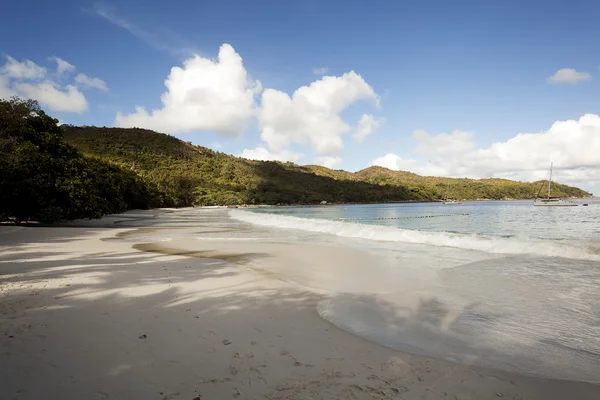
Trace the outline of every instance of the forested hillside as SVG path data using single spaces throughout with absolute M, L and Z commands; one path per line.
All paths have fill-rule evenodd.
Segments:
M 341 180 L 312 173 L 311 167 L 303 167 L 290 163 L 253 161 L 235 157 L 183 142 L 171 136 L 141 129 L 98 128 L 92 127 L 65 127 L 65 139 L 85 153 L 108 160 L 135 171 L 158 187 L 165 195 L 165 204 L 171 206 L 241 204 L 314 204 L 324 200 L 330 202 L 377 202 L 407 200 L 433 200 L 439 195 L 434 191 L 413 191 L 402 185 L 377 185 L 355 180 Z
M 447 197 L 462 199 L 534 199 L 543 182 L 526 183 L 500 179 L 483 179 L 479 180 L 426 177 L 403 171 L 393 171 L 379 167 L 371 167 L 355 173 L 330 169 L 320 166 L 300 166 L 290 163 L 255 161 L 243 159 L 184 142 L 171 136 L 142 129 L 132 129 L 65 126 L 65 140 L 75 146 L 86 154 L 99 157 L 135 171 L 140 175 L 156 185 L 164 194 L 165 204 L 172 206 L 240 204 L 314 204 L 324 200 L 331 202 L 380 202 L 414 200 L 419 201 L 437 200 Z M 591 194 L 577 188 L 559 184 L 554 184 L 552 196 L 585 197 Z
M 129 209 L 158 207 L 164 203 L 157 187 L 132 171 L 95 157 L 87 157 L 63 140 L 63 129 L 57 126 L 57 120 L 45 114 L 36 102 L 13 99 L 9 101 L 0 100 L 0 221 L 11 220 L 16 222 L 32 220 L 46 222 L 84 218 L 98 218 L 105 214 L 122 212 Z
M 15 99 L 0 102 L 0 221 L 11 220 L 15 222 L 33 220 L 45 222 L 83 218 L 98 218 L 105 214 L 122 212 L 130 209 L 172 206 L 254 204 L 317 204 L 321 202 L 348 203 L 439 200 L 445 197 L 468 199 L 534 198 L 544 182 L 525 183 L 499 179 L 485 179 L 479 180 L 424 177 L 406 171 L 393 171 L 377 166 L 353 173 L 313 165 L 301 166 L 291 163 L 255 161 L 235 157 L 190 144 L 168 135 L 140 129 L 57 126 L 57 120 L 47 115 L 35 101 Z M 570 186 L 554 184 L 552 196 L 585 197 L 590 193 Z

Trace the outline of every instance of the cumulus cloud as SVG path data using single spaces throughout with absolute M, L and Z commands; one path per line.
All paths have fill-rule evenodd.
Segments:
M 547 83 L 559 84 L 561 83 L 574 84 L 591 79 L 591 75 L 586 72 L 581 72 L 571 68 L 565 68 L 557 70 L 552 76 L 547 78 Z
M 86 88 L 95 88 L 104 92 L 108 92 L 108 87 L 104 81 L 96 77 L 90 77 L 82 73 L 80 73 L 75 77 L 75 81 L 83 87 Z
M 75 85 L 71 84 L 64 86 L 55 82 L 47 77 L 47 68 L 38 65 L 32 61 L 26 59 L 20 62 L 10 56 L 6 56 L 7 61 L 0 69 L 0 98 L 8 98 L 12 96 L 18 96 L 36 100 L 43 106 L 52 111 L 82 113 L 88 109 L 88 104 L 84 96 Z M 55 58 L 58 66 L 57 71 L 62 69 L 63 72 L 74 69 L 72 65 L 65 61 Z
M 551 159 L 558 168 L 569 169 L 584 167 L 600 168 L 600 116 L 591 114 L 583 115 L 579 120 L 557 121 L 546 132 L 540 133 L 519 134 L 505 142 L 495 143 L 487 149 L 479 149 L 468 154 L 460 160 L 456 168 L 461 168 L 469 170 L 477 168 L 484 174 L 522 170 L 534 171 L 539 169 L 546 170 Z
M 528 181 L 543 179 L 546 175 L 551 161 L 553 161 L 556 171 L 556 179 L 562 183 L 581 184 L 587 187 L 594 187 L 600 179 L 600 115 L 586 114 L 577 120 L 557 121 L 547 131 L 539 133 L 521 133 L 503 142 L 497 142 L 486 148 L 474 148 L 456 156 L 456 154 L 443 153 L 437 158 L 422 162 L 414 160 L 404 160 L 392 153 L 374 160 L 372 164 L 394 169 L 404 169 L 424 175 L 433 175 L 476 178 L 497 177 Z
M 476 145 L 471 139 L 472 137 L 472 133 L 455 130 L 450 134 L 445 134 L 431 135 L 422 130 L 413 131 L 412 138 L 416 144 L 415 149 L 418 153 L 425 154 L 460 154 L 475 149 Z
M 326 67 L 322 67 L 320 68 L 315 68 L 312 70 L 313 74 L 318 75 L 324 75 L 328 73 L 328 68 Z
M 60 75 L 67 73 L 72 72 L 75 70 L 75 66 L 64 60 L 58 57 L 54 56 L 49 58 L 52 60 L 56 62 L 57 64 L 57 73 Z
M 51 81 L 47 81 L 39 83 L 18 83 L 13 86 L 18 92 L 23 94 L 28 98 L 35 99 L 42 105 L 46 106 L 53 111 L 62 112 L 68 112 L 81 113 L 87 111 L 88 104 L 83 94 L 74 85 L 68 85 L 64 88 Z
M 393 170 L 405 170 L 414 172 L 414 171 L 418 166 L 416 161 L 411 159 L 405 159 L 393 153 L 388 153 L 374 160 L 370 164 L 370 166 L 379 166 Z
M 260 146 L 253 149 L 244 149 L 240 155 L 237 155 L 240 157 L 253 160 L 272 161 L 285 161 L 298 162 L 303 156 L 302 154 L 287 150 L 282 150 L 279 152 L 272 152 L 265 148 Z
M 8 99 L 12 97 L 17 95 L 15 91 L 9 87 L 9 78 L 0 74 L 0 99 Z
M 423 163 L 411 158 L 407 159 L 400 156 L 394 153 L 388 153 L 383 156 L 375 159 L 368 165 L 373 166 L 379 166 L 397 171 L 406 171 L 425 176 L 452 176 L 447 167 L 442 162 L 430 161 Z
M 317 165 L 321 165 L 331 169 L 335 169 L 339 167 L 342 163 L 342 158 L 338 156 L 322 156 L 324 157 L 319 157 L 314 160 Z
M 258 118 L 261 130 L 261 139 L 266 142 L 270 150 L 278 152 L 284 149 L 293 143 L 311 146 L 318 154 L 337 154 L 343 149 L 342 135 L 350 130 L 349 125 L 341 118 L 340 113 L 350 105 L 362 99 L 369 99 L 378 104 L 378 97 L 371 86 L 357 73 L 352 71 L 338 77 L 326 76 L 308 86 L 301 87 L 295 91 L 291 97 L 286 93 L 273 89 L 264 90 Z
M 162 108 L 149 111 L 137 105 L 135 113 L 125 115 L 119 112 L 116 117 L 115 124 L 122 127 L 142 127 L 170 133 L 187 132 L 197 130 L 206 130 L 232 137 L 239 136 L 251 122 L 255 113 L 254 104 L 254 96 L 261 89 L 260 82 L 250 79 L 243 65 L 241 56 L 228 44 L 223 44 L 220 48 L 217 60 L 195 56 L 186 60 L 183 67 L 173 67 L 165 83 L 167 90 L 161 97 Z
M 355 135 L 353 136 L 356 141 L 360 143 L 369 135 L 377 129 L 378 129 L 381 124 L 381 121 L 375 119 L 372 115 L 368 114 L 363 114 L 360 119 L 357 128 Z
M 253 122 L 257 121 L 262 143 L 255 149 L 245 149 L 248 157 L 268 159 L 297 159 L 290 149 L 294 144 L 308 147 L 319 155 L 335 155 L 343 149 L 342 136 L 352 128 L 342 119 L 341 114 L 347 107 L 361 100 L 369 100 L 378 106 L 379 98 L 371 86 L 356 72 L 351 71 L 341 76 L 324 76 L 306 86 L 300 87 L 291 94 L 271 88 L 263 89 L 260 82 L 251 78 L 244 67 L 242 57 L 227 43 L 220 47 L 216 60 L 196 55 L 186 60 L 181 67 L 173 67 L 165 82 L 166 90 L 161 97 L 162 107 L 149 111 L 141 105 L 136 105 L 134 113 L 117 112 L 114 125 L 124 127 L 142 127 L 173 134 L 197 131 L 207 131 L 228 137 L 239 137 Z M 371 133 L 380 124 L 371 115 L 365 115 L 359 124 L 359 136 L 363 137 Z
M 42 67 L 31 61 L 26 59 L 24 61 L 20 62 L 13 58 L 14 57 L 7 56 L 7 61 L 0 71 L 0 73 L 9 78 L 19 79 L 26 80 L 31 80 L 43 78 L 46 74 L 46 68 Z

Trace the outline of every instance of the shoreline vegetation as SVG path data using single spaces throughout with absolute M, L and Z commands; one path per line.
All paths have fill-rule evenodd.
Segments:
M 479 179 L 430 177 L 373 166 L 354 173 L 315 165 L 300 166 L 290 162 L 260 161 L 244 159 L 185 142 L 169 135 L 138 128 L 131 129 L 84 126 L 57 125 L 58 121 L 45 113 L 34 100 L 0 100 L 0 169 L 4 172 L 0 178 L 0 221 L 40 221 L 46 223 L 83 218 L 92 219 L 133 209 L 144 209 L 164 207 L 177 208 L 195 206 L 296 205 L 396 203 L 440 201 L 447 197 L 468 201 L 483 200 L 534 199 L 545 181 L 521 182 L 495 178 Z M 590 198 L 591 194 L 575 187 L 554 183 L 552 195 L 571 198 Z

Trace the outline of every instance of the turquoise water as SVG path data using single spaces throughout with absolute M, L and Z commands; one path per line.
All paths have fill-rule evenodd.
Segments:
M 318 306 L 320 315 L 339 327 L 378 343 L 400 350 L 465 363 L 548 377 L 600 382 L 600 201 L 585 201 L 589 207 L 534 207 L 531 201 L 499 201 L 495 202 L 467 202 L 455 205 L 432 203 L 300 207 L 280 207 L 228 211 L 231 221 L 242 229 L 240 238 L 291 243 L 319 243 L 362 250 L 372 255 L 372 260 L 358 267 L 367 271 L 353 282 L 356 266 L 346 270 L 334 260 L 330 260 L 342 283 Z
M 564 240 L 580 240 L 600 238 L 600 200 L 579 200 L 580 204 L 588 204 L 588 207 L 532 207 L 532 201 L 501 201 L 467 202 L 451 205 L 432 203 L 378 204 L 365 205 L 285 207 L 258 209 L 253 211 L 279 215 L 340 221 L 424 231 L 490 235 L 504 237 L 527 237 L 541 239 Z
M 588 206 L 570 207 L 534 207 L 531 201 L 508 201 L 468 202 L 452 205 L 437 203 L 420 203 L 295 207 L 276 207 L 251 210 L 245 214 L 247 221 L 259 225 L 303 231 L 364 240 L 353 245 L 361 247 L 372 247 L 376 243 L 394 242 L 394 246 L 387 246 L 390 250 L 399 249 L 408 244 L 421 244 L 435 246 L 432 250 L 440 252 L 440 247 L 482 251 L 493 254 L 532 254 L 540 256 L 557 256 L 600 261 L 600 200 L 587 200 Z M 260 219 L 256 214 L 265 216 Z

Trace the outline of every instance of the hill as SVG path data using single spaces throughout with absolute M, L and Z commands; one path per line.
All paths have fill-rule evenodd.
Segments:
M 543 181 L 529 183 L 498 179 L 461 179 L 425 177 L 407 171 L 393 171 L 380 167 L 372 167 L 353 173 L 314 165 L 302 166 L 287 162 L 259 161 L 243 159 L 184 142 L 172 136 L 138 128 L 127 129 L 117 128 L 77 127 L 64 125 L 64 140 L 89 156 L 94 156 L 132 170 L 155 185 L 163 193 L 165 206 L 249 204 L 315 204 L 321 201 L 350 203 L 355 202 L 428 201 L 441 199 L 445 196 L 461 199 L 534 199 Z M 554 184 L 552 196 L 586 197 L 591 195 L 580 189 L 566 185 Z
M 315 204 L 324 200 L 330 202 L 381 202 L 417 199 L 428 200 L 435 198 L 435 192 L 426 197 L 411 192 L 401 185 L 377 185 L 355 180 L 340 180 L 327 176 L 313 174 L 311 168 L 288 163 L 255 161 L 239 158 L 187 143 L 168 135 L 141 129 L 130 129 L 83 127 L 65 127 L 65 140 L 89 156 L 95 156 L 133 170 L 146 179 L 154 183 L 164 193 L 166 206 L 247 204 Z
M 0 222 L 7 221 L 18 223 L 31 220 L 50 223 L 59 220 L 69 220 L 81 218 L 99 218 L 105 214 L 122 212 L 134 208 L 152 208 L 162 205 L 162 195 L 155 186 L 131 170 L 121 168 L 113 163 L 93 157 L 87 157 L 63 140 L 64 130 L 57 126 L 57 120 L 47 115 L 34 100 L 24 101 L 14 97 L 10 100 L 0 100 Z

